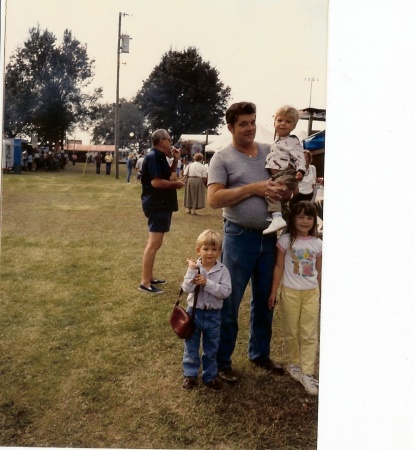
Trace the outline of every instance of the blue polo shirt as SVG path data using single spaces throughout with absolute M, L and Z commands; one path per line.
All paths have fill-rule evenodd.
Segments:
M 176 189 L 156 189 L 151 185 L 151 181 L 156 178 L 159 178 L 169 180 L 171 175 L 171 171 L 165 154 L 159 150 L 152 148 L 144 159 L 141 173 L 142 193 L 141 197 L 142 201 L 142 205 L 144 212 L 150 212 L 159 210 L 172 212 L 178 210 L 177 191 Z

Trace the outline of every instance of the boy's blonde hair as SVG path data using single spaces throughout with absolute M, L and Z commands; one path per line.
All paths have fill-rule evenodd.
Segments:
M 293 107 L 288 105 L 281 106 L 283 107 L 278 108 L 274 116 L 274 124 L 277 117 L 281 116 L 285 116 L 289 117 L 294 121 L 295 125 L 296 125 L 299 119 L 299 113 L 297 109 Z
M 222 236 L 217 232 L 211 229 L 207 229 L 200 234 L 197 239 L 197 248 L 199 248 L 204 245 L 213 245 L 222 248 Z

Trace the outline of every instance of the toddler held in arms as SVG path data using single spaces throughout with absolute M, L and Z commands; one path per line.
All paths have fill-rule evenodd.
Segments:
M 267 155 L 265 167 L 269 170 L 273 180 L 284 182 L 290 190 L 294 191 L 294 195 L 298 190 L 298 182 L 302 180 L 306 171 L 306 162 L 303 152 L 303 148 L 298 138 L 294 135 L 290 134 L 296 126 L 299 119 L 299 114 L 297 110 L 290 106 L 286 105 L 279 108 L 275 114 L 274 124 L 276 133 L 276 138 L 270 149 L 270 153 Z M 289 213 L 288 206 L 280 201 L 276 201 L 266 198 L 268 206 L 268 211 L 272 213 L 271 222 L 268 228 L 263 231 L 263 234 L 269 234 L 274 233 L 288 225 L 283 217 L 283 208 L 286 208 Z

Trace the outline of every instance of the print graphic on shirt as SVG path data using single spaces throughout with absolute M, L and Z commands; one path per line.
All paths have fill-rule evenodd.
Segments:
M 294 265 L 294 274 L 306 277 L 312 277 L 315 273 L 315 268 L 316 256 L 315 252 L 307 248 L 303 249 L 298 249 L 293 246 L 292 253 L 292 261 Z

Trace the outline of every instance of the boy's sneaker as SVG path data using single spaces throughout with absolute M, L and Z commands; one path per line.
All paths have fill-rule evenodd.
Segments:
M 218 391 L 222 390 L 222 384 L 219 378 L 215 378 L 210 381 L 206 383 L 204 383 L 208 388 L 214 391 Z
M 287 224 L 285 220 L 284 220 L 282 216 L 279 216 L 272 219 L 271 223 L 268 228 L 263 231 L 264 236 L 265 235 L 275 233 L 279 230 L 287 226 Z
M 228 368 L 220 370 L 218 374 L 221 379 L 225 381 L 230 383 L 234 383 L 238 381 L 238 378 L 236 374 L 231 367 Z
M 197 378 L 193 377 L 189 377 L 185 376 L 183 381 L 182 388 L 186 390 L 190 390 L 195 388 L 199 385 L 198 384 Z
M 287 369 L 288 374 L 289 374 L 292 379 L 298 382 L 300 382 L 302 374 L 301 371 L 300 366 L 295 364 L 290 364 Z
M 318 395 L 318 382 L 312 375 L 306 374 L 302 374 L 300 382 L 304 387 L 307 393 L 311 395 Z
M 157 288 L 152 285 L 149 286 L 151 287 L 147 287 L 141 284 L 140 285 L 138 289 L 144 292 L 155 294 L 158 294 L 163 292 L 163 290 Z

